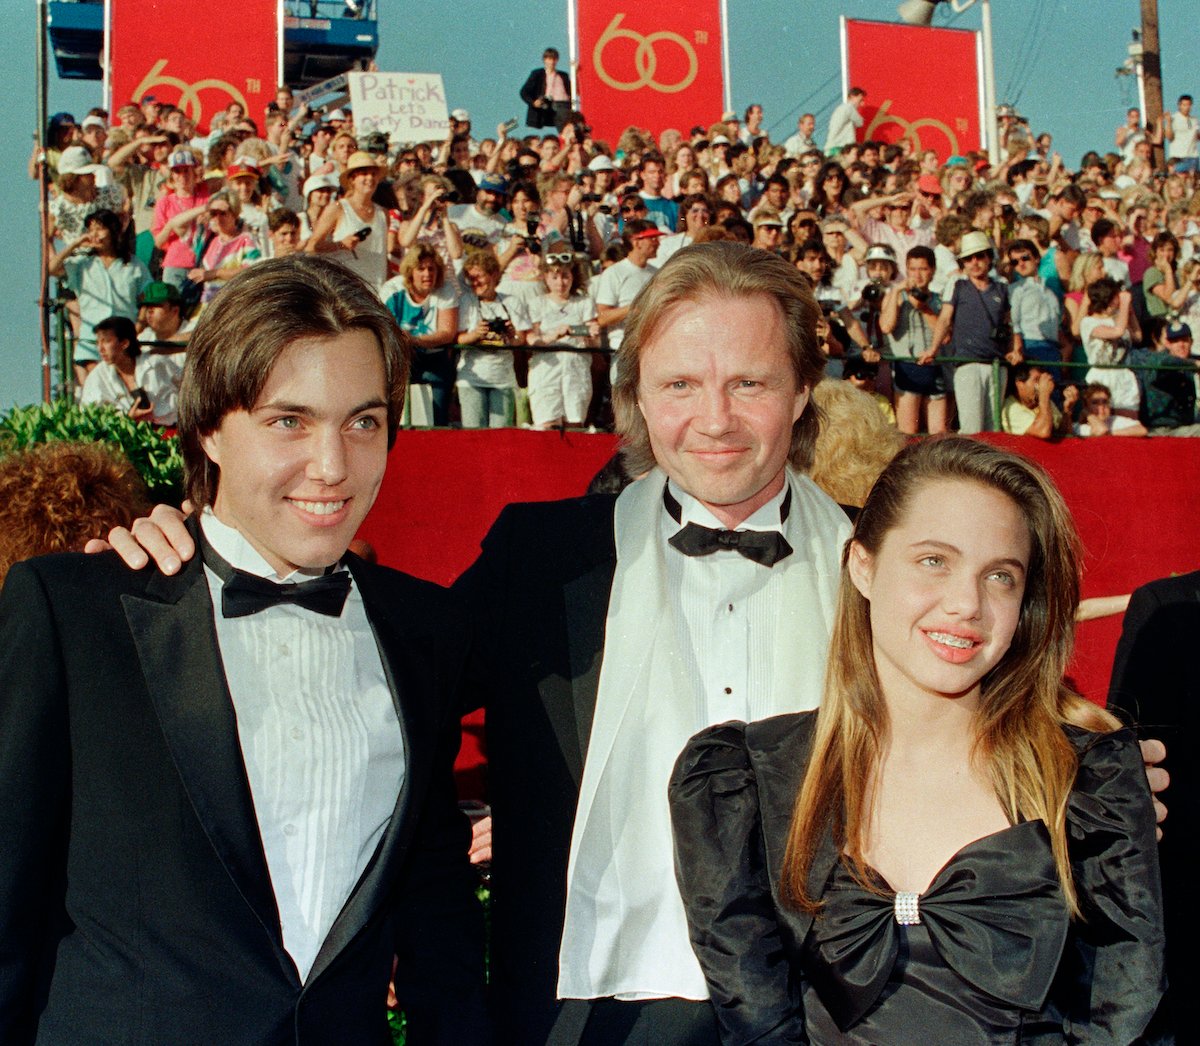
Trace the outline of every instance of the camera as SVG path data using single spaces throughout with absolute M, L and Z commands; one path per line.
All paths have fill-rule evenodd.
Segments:
M 584 193 L 581 197 L 582 202 L 587 203 L 598 203 L 603 199 L 603 195 L 598 193 Z
M 872 280 L 863 288 L 861 296 L 863 303 L 873 308 L 878 307 L 881 302 L 885 292 L 885 288 L 883 282 L 878 280 Z
M 828 317 L 834 314 L 837 310 L 837 301 L 830 299 L 822 298 L 817 300 L 823 316 Z
M 505 318 L 495 318 L 485 320 L 489 333 L 501 337 L 507 336 L 508 322 Z
M 927 288 L 910 288 L 908 294 L 913 301 L 923 304 L 931 298 L 931 291 Z

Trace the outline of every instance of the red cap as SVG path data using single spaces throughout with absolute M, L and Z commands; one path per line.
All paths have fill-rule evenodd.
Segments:
M 929 174 L 922 174 L 917 181 L 917 187 L 919 191 L 931 194 L 940 194 L 944 191 L 939 180 L 935 175 Z

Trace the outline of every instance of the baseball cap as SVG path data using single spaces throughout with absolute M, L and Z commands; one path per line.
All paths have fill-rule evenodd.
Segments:
M 139 305 L 179 304 L 181 300 L 180 292 L 175 286 L 161 281 L 154 281 L 145 286 L 138 300 Z
M 347 116 L 345 112 L 342 108 L 337 108 L 330 112 L 325 117 L 326 121 L 340 120 L 343 121 L 347 120 Z
M 94 174 L 104 169 L 103 165 L 94 162 L 91 152 L 85 146 L 71 146 L 63 151 L 59 160 L 58 167 L 59 174 Z
M 895 254 L 892 248 L 885 244 L 874 244 L 869 247 L 864 260 L 868 263 L 875 261 L 881 261 L 888 262 L 895 266 L 896 262 Z
M 322 175 L 313 175 L 307 178 L 304 183 L 302 189 L 302 195 L 306 198 L 314 191 L 321 189 L 325 189 L 336 190 L 339 186 L 339 182 L 336 176 L 332 174 L 324 174 Z
M 246 177 L 257 180 L 261 175 L 261 169 L 256 161 L 249 157 L 242 156 L 236 158 L 227 170 L 226 175 L 227 179 Z
M 103 119 L 95 115 L 89 115 L 83 119 L 82 123 L 80 124 L 81 128 L 98 127 L 107 130 L 107 124 Z
M 588 165 L 588 169 L 592 171 L 608 171 L 615 170 L 616 166 L 607 155 L 601 154 L 592 158 Z
M 944 190 L 939 180 L 935 175 L 929 174 L 923 174 L 918 178 L 917 185 L 918 190 L 925 193 L 940 195 Z
M 1167 340 L 1172 341 L 1191 339 L 1193 335 L 1190 327 L 1187 323 L 1177 322 L 1168 326 L 1165 336 Z
M 485 175 L 477 185 L 480 190 L 488 191 L 499 194 L 507 194 L 508 190 L 508 185 L 506 180 L 502 177 L 494 175 Z
M 449 113 L 449 118 L 459 122 L 470 122 L 470 114 L 466 109 L 458 108 Z
M 197 166 L 196 158 L 190 149 L 182 148 L 174 151 L 168 156 L 167 165 L 170 168 L 174 168 L 193 167 Z

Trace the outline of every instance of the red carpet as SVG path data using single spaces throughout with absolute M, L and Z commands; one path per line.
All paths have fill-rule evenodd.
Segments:
M 394 448 L 382 492 L 360 534 L 376 548 L 381 562 L 446 585 L 474 561 L 481 540 L 501 508 L 511 501 L 549 500 L 579 495 L 616 448 L 616 439 L 609 434 L 478 431 L 401 431 Z M 1033 439 L 992 435 L 989 440 L 1037 459 L 1051 472 L 1070 505 L 1086 549 L 1083 596 L 1123 594 L 1152 579 L 1200 567 L 1200 439 L 1131 439 L 1075 440 L 1049 445 Z M 1081 624 L 1071 677 L 1076 687 L 1092 700 L 1104 701 L 1122 620 L 1117 616 Z M 474 716 L 467 722 L 460 768 L 467 774 L 462 783 L 467 794 L 479 794 L 480 721 Z

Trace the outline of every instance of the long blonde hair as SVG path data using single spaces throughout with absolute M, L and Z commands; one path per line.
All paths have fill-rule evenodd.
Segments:
M 1116 729 L 1117 720 L 1069 690 L 1062 681 L 1073 648 L 1075 612 L 1079 601 L 1080 544 L 1067 507 L 1047 474 L 1035 463 L 982 442 L 949 436 L 909 446 L 882 473 L 857 519 L 853 540 L 875 555 L 889 531 L 899 525 L 916 491 L 925 483 L 946 478 L 972 481 L 1003 493 L 1019 506 L 1029 526 L 1031 552 L 1019 621 L 1008 651 L 983 680 L 974 748 L 1010 821 L 1040 818 L 1048 827 L 1060 882 L 1072 913 L 1079 914 L 1067 851 L 1065 809 L 1077 769 L 1077 756 L 1062 728 L 1067 723 L 1102 731 Z M 887 712 L 874 662 L 869 603 L 849 579 L 847 543 L 823 698 L 818 715 L 813 751 L 794 809 L 782 874 L 784 896 L 797 907 L 815 913 L 820 897 L 808 889 L 807 877 L 823 834 L 830 830 L 854 877 L 870 889 L 863 852 L 874 799 L 873 786 L 889 734 Z

